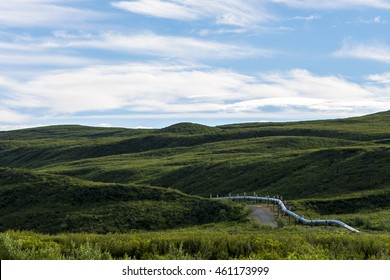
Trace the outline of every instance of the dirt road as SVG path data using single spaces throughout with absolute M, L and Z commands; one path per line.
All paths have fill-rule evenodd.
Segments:
M 274 215 L 272 211 L 266 207 L 262 206 L 256 206 L 253 205 L 248 207 L 253 211 L 250 215 L 250 217 L 260 222 L 261 224 L 268 225 L 274 228 L 277 227 L 277 223 L 275 220 L 275 219 Z

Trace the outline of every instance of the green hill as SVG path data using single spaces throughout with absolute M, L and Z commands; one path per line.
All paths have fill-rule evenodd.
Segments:
M 29 230 L 48 233 L 69 232 L 93 232 L 97 233 L 118 232 L 124 232 L 136 229 L 147 229 L 151 230 L 164 229 L 229 220 L 241 221 L 245 216 L 245 211 L 238 205 L 221 201 L 214 201 L 186 195 L 177 191 L 152 187 L 115 184 L 107 184 L 87 182 L 63 176 L 53 175 L 36 174 L 31 172 L 6 168 L 0 168 L 0 232 L 8 229 Z
M 215 133 L 220 132 L 220 129 L 215 127 L 211 127 L 199 124 L 191 123 L 178 123 L 162 129 L 158 132 L 165 133 L 188 134 L 196 134 Z
M 0 132 L 0 167 L 13 169 L 1 169 L 20 173 L 23 180 L 11 184 L 0 181 L 1 199 L 1 229 L 12 228 L 37 229 L 48 232 L 61 230 L 68 231 L 124 231 L 136 228 L 148 229 L 180 226 L 209 222 L 214 220 L 203 213 L 210 211 L 217 219 L 238 219 L 237 210 L 231 205 L 220 204 L 187 195 L 198 195 L 207 197 L 211 194 L 226 195 L 230 193 L 256 192 L 260 195 L 282 195 L 301 211 L 320 215 L 327 214 L 342 215 L 346 213 L 370 215 L 379 211 L 390 211 L 389 195 L 390 183 L 390 111 L 367 116 L 345 119 L 281 123 L 258 123 L 236 124 L 213 127 L 189 123 L 180 123 L 163 129 L 141 130 L 118 128 L 99 128 L 76 126 L 55 126 L 4 132 Z M 147 194 L 141 198 L 110 201 L 109 197 L 121 196 L 125 193 L 141 192 Z M 35 196 L 43 197 L 42 206 L 30 205 L 22 195 L 26 191 L 32 201 Z M 33 224 L 37 220 L 43 220 L 45 214 L 54 226 Z M 160 217 L 148 217 L 154 207 L 162 208 Z M 163 198 L 153 200 L 147 199 L 152 189 Z M 76 206 L 72 204 L 81 194 L 87 199 Z M 166 192 L 180 196 L 180 200 L 167 198 Z M 11 207 L 14 203 L 9 197 L 17 198 L 19 208 Z M 97 195 L 97 190 L 106 190 L 109 196 Z M 118 220 L 111 221 L 112 216 L 106 213 L 118 213 Z M 337 201 L 346 201 L 345 206 L 336 210 L 335 205 L 342 205 Z M 97 196 L 100 200 L 86 202 L 91 196 Z M 194 211 L 202 203 L 205 212 Z M 141 222 L 136 222 L 137 213 L 143 217 Z M 64 196 L 64 202 L 56 191 L 55 187 Z M 182 222 L 189 214 L 191 218 L 186 222 Z M 65 220 L 66 227 L 58 220 Z M 182 192 L 172 191 L 172 187 Z
M 140 130 L 120 128 L 113 128 L 91 127 L 84 126 L 78 125 L 59 125 L 57 126 L 50 126 L 27 129 L 24 129 L 12 131 L 6 131 L 0 132 L 0 140 L 15 140 L 52 139 L 63 139 L 61 138 L 73 139 L 88 138 L 92 139 L 108 137 L 125 137 L 130 136 L 136 134 L 141 134 L 148 130 Z

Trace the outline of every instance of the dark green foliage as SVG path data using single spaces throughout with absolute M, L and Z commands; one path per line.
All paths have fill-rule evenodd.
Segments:
M 309 208 L 314 210 L 321 215 L 346 214 L 361 212 L 362 210 L 367 211 L 372 211 L 382 209 L 388 207 L 390 204 L 390 191 L 380 191 L 360 196 L 342 197 L 331 199 L 308 200 L 304 202 L 305 208 Z
M 206 195 L 210 193 L 224 195 L 231 193 L 241 193 L 245 191 L 256 191 L 261 195 L 278 194 L 290 199 L 309 197 L 317 197 L 332 196 L 370 189 L 378 189 L 388 186 L 390 179 L 390 148 L 369 149 L 347 148 L 343 149 L 329 149 L 297 154 L 293 156 L 277 158 L 276 156 L 268 158 L 232 160 L 218 163 L 199 163 L 175 170 L 152 181 L 154 185 L 174 187 L 188 193 L 193 193 Z
M 124 232 L 134 229 L 163 229 L 228 220 L 240 220 L 245 218 L 246 214 L 241 206 L 230 202 L 222 201 L 214 201 L 186 195 L 177 191 L 150 187 L 113 184 L 106 184 L 90 183 L 63 176 L 47 175 L 8 169 L 0 169 L 0 181 L 2 185 L 0 189 L 0 232 L 9 229 L 17 229 L 32 230 L 49 233 L 68 232 L 96 232 L 100 233 L 115 232 Z

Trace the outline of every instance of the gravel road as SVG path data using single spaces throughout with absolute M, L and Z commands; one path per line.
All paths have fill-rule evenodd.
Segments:
M 277 223 L 275 220 L 274 214 L 273 213 L 269 208 L 262 206 L 255 206 L 253 205 L 248 207 L 253 211 L 250 215 L 250 217 L 260 222 L 261 224 L 268 225 L 274 228 L 277 227 Z

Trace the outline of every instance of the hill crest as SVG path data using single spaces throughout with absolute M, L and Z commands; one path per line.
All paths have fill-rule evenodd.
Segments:
M 167 133 L 188 134 L 197 134 L 212 133 L 219 132 L 222 130 L 216 127 L 212 127 L 200 124 L 188 122 L 182 122 L 180 123 L 174 124 L 170 126 L 160 129 L 159 132 L 163 133 Z

